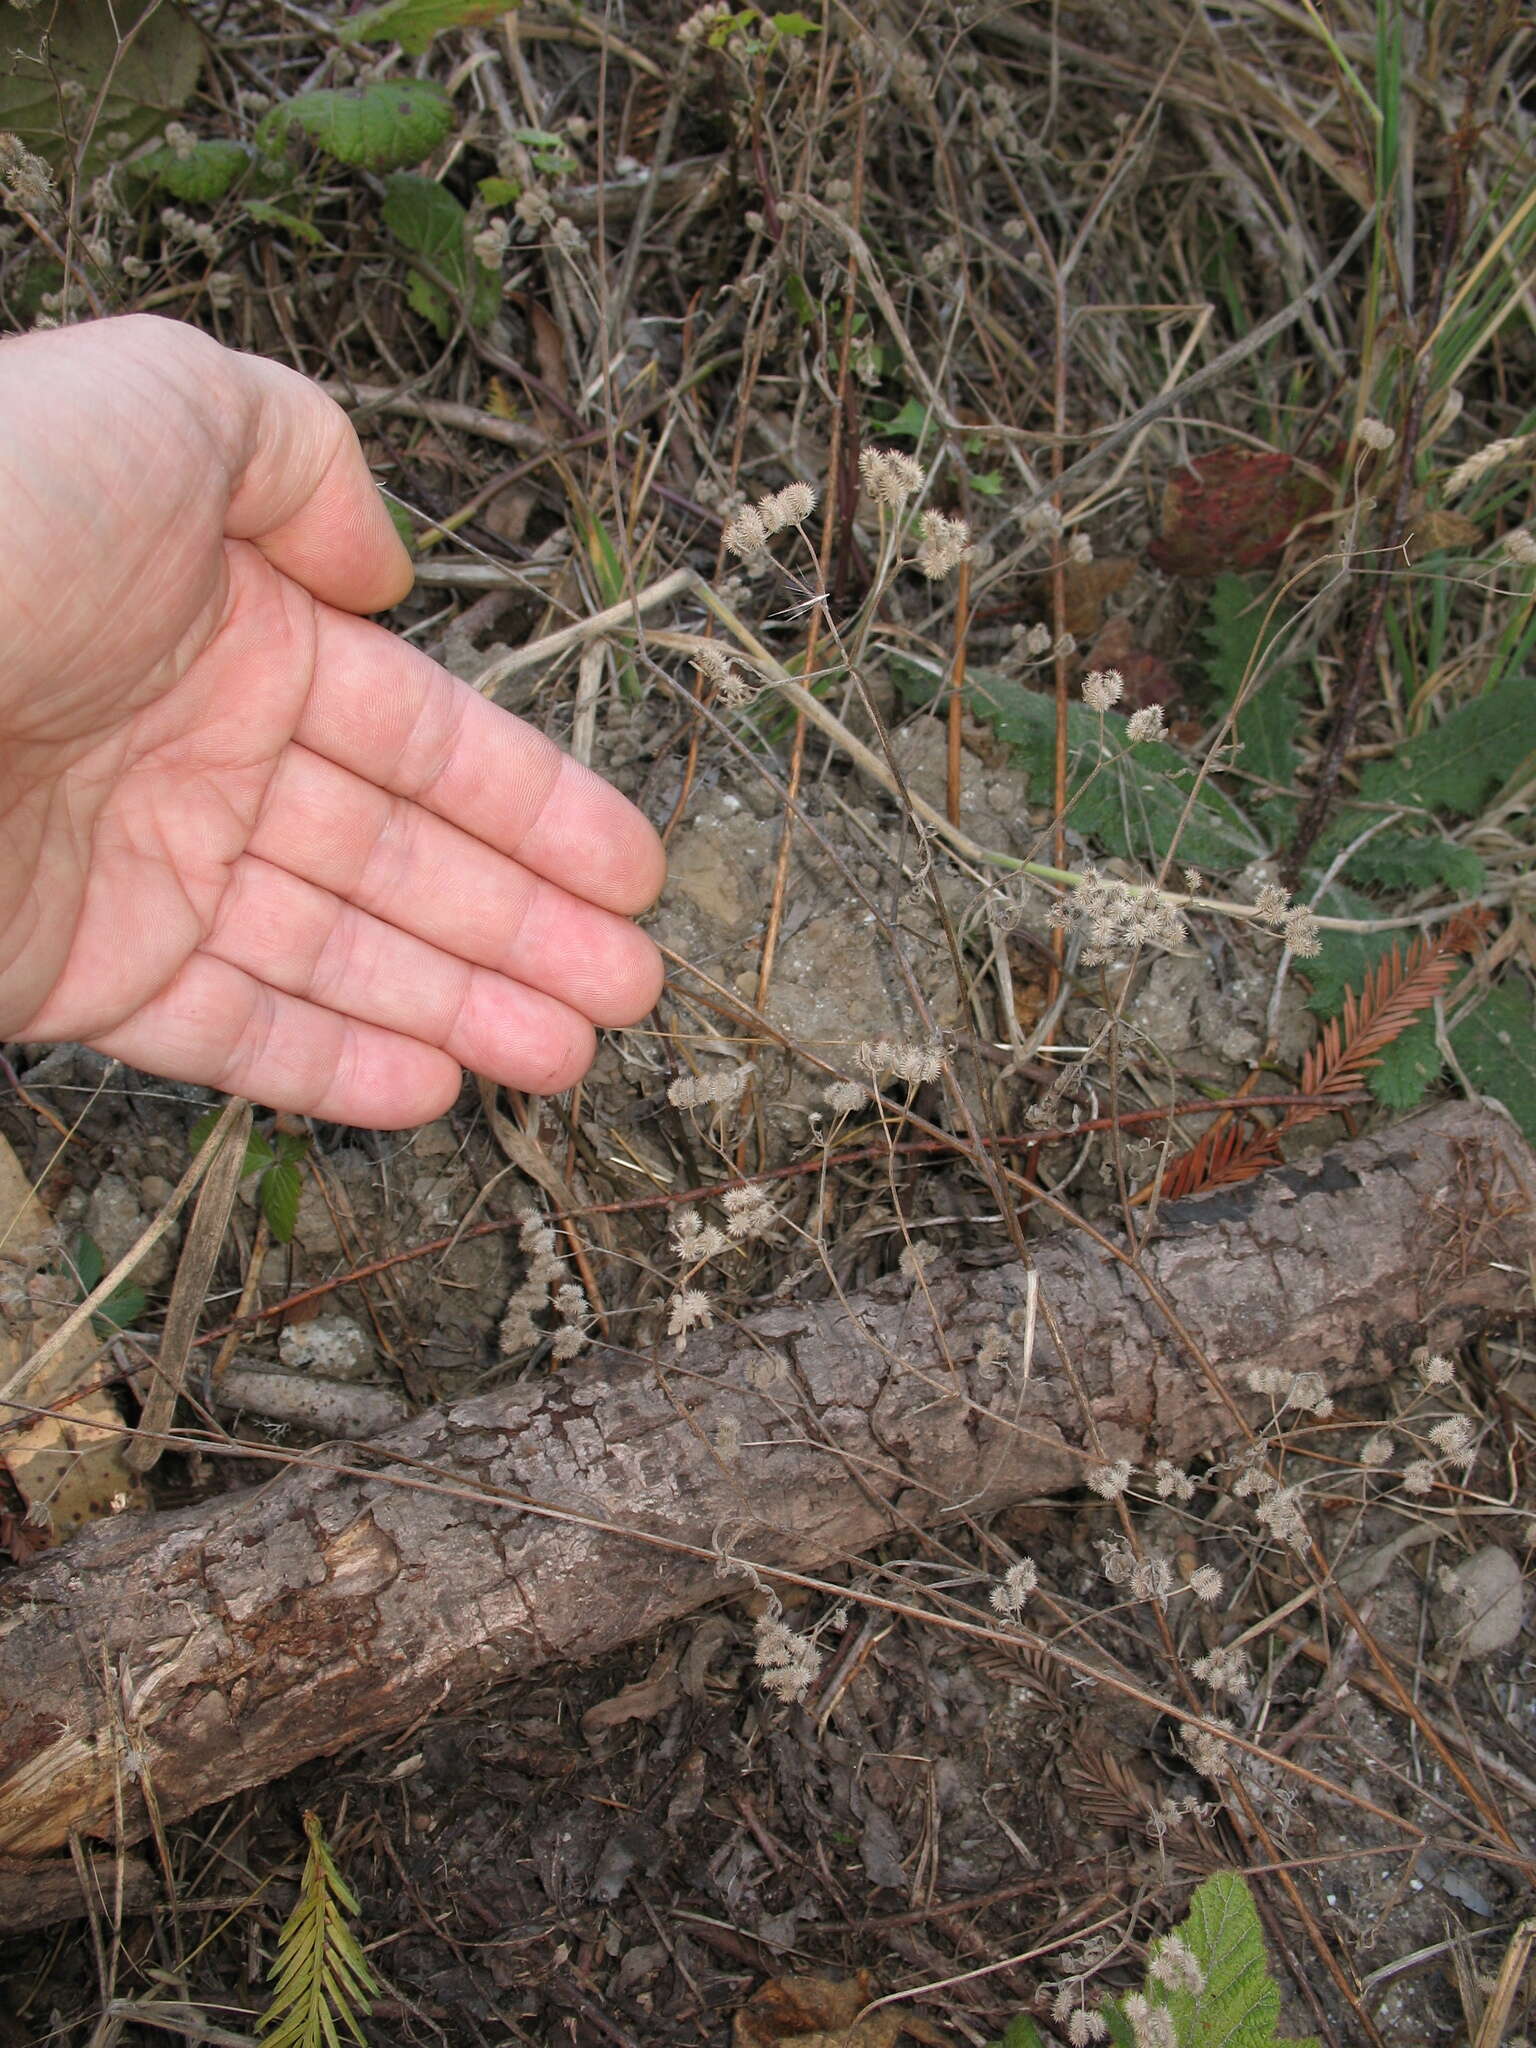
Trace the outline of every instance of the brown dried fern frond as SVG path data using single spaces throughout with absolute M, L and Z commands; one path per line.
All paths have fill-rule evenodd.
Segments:
M 1174 1160 L 1161 1179 L 1161 1197 L 1173 1202 L 1198 1192 L 1244 1183 L 1282 1160 L 1276 1128 L 1233 1120 L 1214 1123 L 1194 1146 Z
M 1337 1094 L 1357 1088 L 1370 1068 L 1379 1063 L 1381 1053 L 1431 1005 L 1457 970 L 1462 957 L 1476 946 L 1485 918 L 1465 914 L 1452 920 L 1438 936 L 1420 934 L 1403 954 L 1397 945 L 1367 973 L 1361 995 L 1346 990 L 1341 1016 L 1327 1021 L 1317 1043 L 1303 1062 L 1298 1092 L 1304 1095 Z M 1330 1112 L 1324 1105 L 1316 1104 L 1287 1110 L 1280 1127 L 1290 1129 Z
M 1303 1062 L 1297 1092 L 1301 1097 L 1342 1096 L 1357 1091 L 1386 1048 L 1426 1010 L 1456 972 L 1461 958 L 1475 948 L 1488 922 L 1488 913 L 1474 910 L 1454 917 L 1439 935 L 1419 934 L 1404 951 L 1397 945 L 1368 971 L 1360 994 L 1347 990 L 1341 1014 L 1324 1025 L 1318 1041 Z M 1170 1201 L 1249 1180 L 1281 1161 L 1280 1134 L 1333 1112 L 1328 1103 L 1302 1101 L 1284 1111 L 1274 1126 L 1220 1119 L 1165 1169 L 1160 1182 L 1161 1197 Z

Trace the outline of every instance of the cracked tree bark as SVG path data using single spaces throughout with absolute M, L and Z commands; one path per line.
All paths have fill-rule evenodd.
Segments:
M 806 1571 L 869 1549 L 897 1531 L 1081 1483 L 1089 1446 L 1078 1402 L 1043 1320 L 1027 1376 L 1016 1343 L 985 1343 L 1026 1299 L 1022 1267 L 930 1267 L 924 1291 L 894 1280 L 852 1302 L 773 1307 L 642 1363 L 609 1352 L 557 1375 L 429 1412 L 370 1447 L 187 1510 L 102 1522 L 0 1585 L 0 1853 L 37 1856 L 80 1832 L 111 1835 L 120 1797 L 128 1840 L 145 1833 L 144 1782 L 167 1819 L 377 1735 L 547 1660 L 598 1656 L 722 1594 L 715 1554 Z M 1446 1341 L 1520 1302 L 1536 1243 L 1536 1159 L 1511 1122 L 1491 1109 L 1452 1104 L 1248 1185 L 1165 1210 L 1143 1263 L 1242 1410 L 1256 1422 L 1272 1410 L 1245 1385 L 1256 1365 L 1318 1372 L 1331 1390 L 1384 1377 L 1417 1343 Z M 1133 1274 L 1078 1233 L 1042 1241 L 1034 1255 L 1041 1293 L 1089 1399 L 1103 1455 L 1181 1463 L 1237 1442 L 1241 1428 Z M 531 1514 L 518 1497 L 699 1547 L 691 1558 L 606 1530 Z

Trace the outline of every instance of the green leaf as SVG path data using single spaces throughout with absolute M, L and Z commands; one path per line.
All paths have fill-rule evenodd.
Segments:
M 1488 795 L 1510 780 L 1536 748 L 1536 676 L 1516 676 L 1450 714 L 1438 726 L 1401 746 L 1391 758 L 1368 763 L 1361 775 L 1360 794 L 1369 803 L 1454 811 L 1466 817 L 1475 815 Z
M 143 1314 L 147 1301 L 144 1291 L 131 1282 L 123 1282 L 99 1304 L 91 1319 L 96 1336 L 106 1338 L 137 1322 Z M 77 1299 L 85 1300 L 100 1282 L 105 1271 L 103 1254 L 95 1239 L 83 1231 L 77 1239 L 71 1255 L 71 1264 L 78 1291 Z
M 1258 1914 L 1245 1881 L 1234 1873 L 1221 1873 L 1202 1882 L 1193 1896 L 1187 1918 L 1175 1932 L 1193 1955 L 1205 1978 L 1201 1991 L 1166 1990 L 1149 1974 L 1148 1997 L 1166 2006 L 1173 2016 L 1179 2048 L 1300 2048 L 1300 2044 L 1283 2044 L 1275 2032 L 1280 2013 L 1280 1991 L 1269 1971 Z M 1150 1950 L 1153 1963 L 1166 1943 L 1166 1937 Z
M 984 473 L 969 472 L 970 487 L 983 497 L 994 499 L 1001 496 L 1004 486 L 1004 479 L 1001 471 L 995 468 Z
M 385 507 L 398 535 L 406 547 L 414 551 L 415 541 L 415 530 L 411 516 L 402 505 L 392 499 L 385 499 Z
M 1536 1144 L 1536 1006 L 1525 983 L 1510 980 L 1494 988 L 1450 1027 L 1449 1038 L 1467 1081 L 1480 1092 L 1501 1101 L 1528 1138 Z
M 1343 871 L 1350 881 L 1399 893 L 1443 886 L 1457 896 L 1474 895 L 1482 888 L 1486 874 L 1481 860 L 1468 848 L 1460 847 L 1440 835 L 1388 830 L 1378 832 L 1350 857 Z M 1352 805 L 1336 819 L 1316 857 L 1325 862 L 1361 831 L 1370 814 Z
M 1387 1107 L 1400 1112 L 1416 1107 L 1445 1065 L 1437 1042 L 1433 1015 L 1420 1016 L 1381 1051 L 1366 1077 L 1370 1093 Z
M 366 2016 L 379 1989 L 357 1941 L 342 1915 L 358 1913 L 358 1903 L 336 1867 L 315 1814 L 305 1813 L 304 1824 L 309 1845 L 298 1900 L 279 1936 L 277 1959 L 272 1971 L 273 1996 L 257 2027 L 268 2048 L 336 2048 L 343 2027 L 354 2042 L 365 2043 L 357 2015 Z
M 147 1297 L 143 1290 L 131 1282 L 123 1282 L 105 1298 L 91 1318 L 95 1332 L 100 1337 L 109 1337 L 118 1331 L 132 1327 L 142 1316 L 147 1304 Z
M 989 2048 L 1046 2048 L 1037 2026 L 1027 2014 L 1017 2014 L 1009 2023 L 1001 2039 L 991 2044 Z
M 214 204 L 223 198 L 253 162 L 249 151 L 241 144 L 229 140 L 213 139 L 200 141 L 184 155 L 166 146 L 135 162 L 133 170 L 148 175 L 176 197 L 189 203 Z
M 522 188 L 516 181 L 493 175 L 478 180 L 476 189 L 485 205 L 492 210 L 514 204 L 521 195 Z
M 398 42 L 402 49 L 412 55 L 422 54 L 438 34 L 451 29 L 489 21 L 506 11 L 505 0 L 384 0 L 384 4 L 374 6 L 340 25 L 338 32 L 342 42 Z
M 310 222 L 282 208 L 264 201 L 253 199 L 245 201 L 244 210 L 249 219 L 261 226 L 282 228 L 310 245 L 321 246 L 324 239 L 320 231 Z
M 880 437 L 905 438 L 918 443 L 931 436 L 931 414 L 917 399 L 909 399 L 891 420 L 879 423 L 875 430 Z
M 180 6 L 136 7 L 130 19 L 149 16 L 125 44 L 122 11 L 103 0 L 72 0 L 70 5 L 47 8 L 0 6 L 0 130 L 11 131 L 59 172 L 70 162 L 87 127 L 91 137 L 82 169 L 91 178 L 113 157 L 119 158 L 155 138 L 194 94 L 205 55 L 199 27 Z
M 253 1129 L 248 1137 L 241 1175 L 243 1179 L 270 1166 L 275 1156 L 271 1146 L 261 1132 Z M 198 1118 L 189 1134 L 189 1152 L 194 1155 L 202 1149 L 222 1113 L 222 1108 L 213 1108 Z
M 274 1239 L 281 1244 L 291 1243 L 298 1218 L 302 1184 L 298 1166 L 291 1160 L 285 1159 L 271 1166 L 263 1175 L 259 1190 L 262 1210 Z
M 819 32 L 819 25 L 801 12 L 791 11 L 776 13 L 769 17 L 771 25 L 778 34 L 795 39 L 804 38 Z
M 1215 579 L 1203 633 L 1210 649 L 1207 678 L 1222 709 L 1229 709 L 1237 700 L 1246 678 L 1262 657 L 1268 609 L 1263 600 L 1265 580 L 1226 574 Z M 1293 779 L 1297 761 L 1296 734 L 1302 678 L 1295 664 L 1270 665 L 1236 716 L 1234 731 L 1241 745 L 1240 768 L 1276 786 L 1286 785 Z M 1272 643 L 1277 629 L 1271 621 L 1270 638 Z
M 421 162 L 440 144 L 452 126 L 453 106 L 445 90 L 429 80 L 391 81 L 308 92 L 275 106 L 262 117 L 257 140 L 264 149 L 276 150 L 296 128 L 325 153 L 342 162 L 381 172 Z
M 1072 829 L 1114 854 L 1143 858 L 1159 857 L 1175 843 L 1179 860 L 1217 872 L 1243 866 L 1265 851 L 1265 842 L 1251 821 L 1207 780 L 1180 826 L 1196 773 L 1173 747 L 1159 741 L 1128 747 L 1124 719 L 1112 712 L 1103 719 L 1079 702 L 1068 705 L 1069 782 L 1068 821 Z M 1055 699 L 1029 690 L 1012 679 L 986 670 L 972 670 L 967 685 L 968 709 L 991 724 L 1029 775 L 1034 790 L 1048 792 L 1054 784 Z M 907 656 L 892 660 L 892 675 L 902 694 L 928 702 L 939 677 L 932 665 Z
M 797 272 L 790 272 L 785 275 L 784 284 L 785 293 L 798 324 L 803 328 L 813 326 L 817 317 L 815 304 L 802 276 Z
M 89 1234 L 82 1232 L 77 1239 L 71 1255 L 71 1260 L 80 1290 L 80 1300 L 89 1295 L 99 1283 L 105 1270 L 103 1254 L 98 1244 Z
M 476 260 L 467 240 L 468 216 L 460 202 L 436 181 L 413 173 L 397 172 L 388 179 L 383 213 L 385 223 L 403 246 L 426 260 L 462 300 L 469 300 L 471 316 L 477 326 L 487 326 L 494 315 L 500 300 L 500 277 Z M 450 337 L 458 313 L 444 292 L 430 279 L 414 273 L 407 290 L 411 307 L 429 319 L 443 339 Z

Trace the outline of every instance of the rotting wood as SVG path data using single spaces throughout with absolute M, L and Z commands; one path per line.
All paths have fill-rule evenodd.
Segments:
M 109 1834 L 120 1794 L 130 1840 L 146 1830 L 140 1781 L 150 1778 L 165 1819 L 371 1738 L 554 1658 L 595 1658 L 725 1592 L 712 1555 L 802 1571 L 869 1549 L 896 1532 L 1080 1483 L 1085 1467 L 1084 1425 L 1043 1323 L 1027 1380 L 1016 1362 L 980 1363 L 985 1337 L 1024 1302 L 1025 1272 L 1014 1264 L 973 1271 L 960 1262 L 928 1269 L 923 1290 L 896 1279 L 851 1302 L 773 1307 L 643 1362 L 605 1351 L 583 1366 L 430 1412 L 371 1448 L 391 1462 L 374 1477 L 305 1465 L 266 1485 L 171 1514 L 123 1516 L 90 1529 L 0 1585 L 0 1851 L 40 1855 L 78 1831 Z M 1449 1343 L 1478 1322 L 1521 1306 L 1536 1245 L 1536 1158 L 1507 1118 L 1488 1106 L 1449 1105 L 1246 1185 L 1166 1209 L 1144 1264 L 1238 1403 L 1255 1421 L 1271 1409 L 1245 1387 L 1256 1365 L 1315 1371 L 1332 1391 L 1385 1377 L 1420 1342 Z M 1039 1286 L 1090 1398 L 1102 1452 L 1138 1465 L 1212 1454 L 1239 1434 L 1227 1405 L 1169 1335 L 1134 1274 L 1076 1233 L 1038 1245 Z M 672 1555 L 622 1534 L 530 1515 L 509 1494 L 697 1546 L 703 1556 Z

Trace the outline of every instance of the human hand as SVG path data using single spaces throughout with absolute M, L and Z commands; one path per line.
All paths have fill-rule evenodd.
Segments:
M 0 1039 L 80 1039 L 139 1068 L 347 1124 L 403 1128 L 444 1112 L 466 1066 L 515 1088 L 548 1093 L 573 1085 L 592 1059 L 595 1026 L 634 1023 L 654 1004 L 662 978 L 657 950 L 627 919 L 655 898 L 665 869 L 659 840 L 638 812 L 598 777 L 362 614 L 400 601 L 411 570 L 345 415 L 303 377 L 171 321 L 136 315 L 0 343 L 0 746 Z

